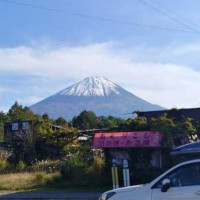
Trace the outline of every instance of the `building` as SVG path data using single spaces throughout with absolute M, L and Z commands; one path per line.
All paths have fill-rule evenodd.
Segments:
M 157 118 L 166 113 L 167 113 L 169 117 L 187 118 L 192 118 L 197 121 L 200 121 L 200 108 L 188 108 L 186 109 L 175 109 L 167 110 L 153 111 L 139 112 L 135 112 L 138 116 L 139 117 L 144 117 L 148 120 L 150 120 L 152 118 Z
M 170 163 L 168 162 L 169 160 L 169 153 L 168 153 L 166 148 L 161 145 L 162 136 L 159 132 L 155 131 L 135 131 L 133 132 L 111 132 L 97 133 L 94 135 L 93 142 L 93 148 L 98 149 L 104 149 L 108 154 L 111 158 L 110 160 L 114 158 L 120 166 L 121 163 L 122 165 L 123 160 L 129 160 L 133 159 L 130 154 L 131 150 L 138 149 L 145 149 L 150 152 L 151 152 L 151 163 L 152 167 L 157 168 L 159 168 L 168 167 Z

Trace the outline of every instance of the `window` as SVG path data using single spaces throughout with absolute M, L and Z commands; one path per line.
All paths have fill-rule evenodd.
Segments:
M 23 130 L 27 130 L 29 126 L 29 123 L 27 122 L 23 122 L 22 124 L 22 128 Z
M 162 181 L 165 179 L 169 179 L 170 181 L 170 187 L 178 187 L 185 186 L 196 185 L 200 185 L 200 163 L 196 163 L 194 164 L 190 164 L 183 166 L 180 167 L 171 172 L 159 181 L 154 187 L 155 188 L 161 188 L 162 186 Z
M 15 131 L 19 129 L 19 124 L 17 123 L 12 123 L 12 131 Z

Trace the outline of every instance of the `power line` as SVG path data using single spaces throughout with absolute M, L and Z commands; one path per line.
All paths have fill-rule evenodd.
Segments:
M 193 26 L 197 26 L 198 28 L 198 25 L 184 17 L 175 11 L 170 8 L 169 8 L 165 5 L 164 4 L 159 2 L 155 0 L 153 0 L 156 4 L 162 8 L 163 8 L 171 12 L 172 13 L 173 13 L 179 17 L 181 19 L 185 21 L 186 21 L 187 24 L 191 24 Z
M 186 30 L 170 28 L 157 26 L 151 25 L 146 25 L 135 23 L 124 21 L 112 19 L 99 17 L 82 14 L 70 12 L 62 10 L 50 8 L 45 7 L 41 6 L 39 6 L 31 4 L 17 2 L 10 0 L 0 0 L 0 1 L 8 3 L 16 4 L 17 5 L 29 7 L 37 9 L 46 10 L 52 12 L 54 12 L 69 15 L 81 17 L 87 18 L 100 21 L 105 21 L 113 23 L 117 23 L 130 25 L 135 26 L 142 28 L 147 28 L 163 30 L 168 31 L 180 32 L 187 33 L 196 34 L 200 34 L 200 32 L 198 32 L 195 30 Z
M 139 1 L 145 5 L 156 11 L 161 14 L 169 18 L 179 24 L 180 24 L 185 27 L 197 33 L 200 33 L 200 32 L 187 24 L 186 24 L 181 21 L 177 19 L 172 16 L 171 16 L 165 12 L 150 4 L 143 0 L 137 0 Z

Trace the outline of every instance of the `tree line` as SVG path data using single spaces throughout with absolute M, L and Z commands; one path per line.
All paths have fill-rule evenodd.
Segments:
M 180 114 L 177 109 L 172 109 L 168 111 L 164 114 L 157 118 L 153 118 L 150 120 L 148 120 L 144 117 L 138 117 L 125 119 L 117 117 L 109 116 L 97 116 L 94 112 L 85 110 L 75 117 L 70 121 L 68 121 L 62 117 L 55 119 L 50 118 L 47 113 L 41 116 L 33 113 L 28 107 L 24 107 L 15 102 L 15 104 L 11 107 L 7 113 L 0 111 L 0 141 L 2 141 L 4 132 L 3 127 L 4 122 L 10 121 L 21 120 L 31 120 L 34 122 L 35 130 L 36 135 L 44 136 L 50 134 L 54 134 L 50 128 L 50 124 L 58 125 L 64 128 L 69 131 L 75 132 L 79 130 L 100 129 L 106 129 L 109 131 L 115 130 L 118 131 L 146 131 L 150 130 L 155 131 L 159 131 L 163 134 L 164 140 L 164 145 L 169 146 L 177 145 L 181 142 L 178 140 L 185 140 L 185 142 L 198 140 L 200 136 L 200 122 L 195 120 L 191 118 L 186 118 Z

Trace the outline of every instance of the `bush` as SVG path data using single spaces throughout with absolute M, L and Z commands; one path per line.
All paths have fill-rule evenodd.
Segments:
M 35 174 L 34 182 L 38 184 L 44 183 L 46 175 L 45 172 L 39 172 Z
M 106 172 L 105 168 L 105 164 L 102 158 L 96 157 L 95 157 L 92 165 L 87 168 L 87 185 L 91 187 L 102 186 L 108 186 L 112 184 L 111 181 L 111 177 L 110 173 Z
M 91 187 L 102 186 L 106 186 L 112 184 L 111 182 L 111 178 L 110 174 L 106 173 L 105 170 L 105 166 L 104 162 L 101 158 L 97 157 L 95 157 L 92 163 L 87 165 L 77 157 L 73 157 L 65 162 L 61 169 L 61 175 L 63 180 L 67 186 L 84 186 Z
M 0 173 L 4 173 L 8 170 L 9 166 L 9 162 L 8 164 L 7 160 L 0 160 Z
M 32 166 L 28 167 L 28 171 L 38 172 L 39 171 L 43 171 L 47 173 L 53 173 L 59 171 L 60 171 L 61 166 L 63 163 L 63 161 L 57 160 L 41 160 L 43 161 L 39 161 L 33 164 Z
M 64 181 L 62 176 L 60 174 L 56 174 L 46 180 L 46 184 L 48 187 L 61 188 L 65 188 L 70 185 L 69 184 L 69 183 Z
M 26 164 L 21 160 L 20 160 L 17 165 L 16 167 L 16 171 L 21 172 L 25 170 L 26 166 Z
M 64 179 L 70 183 L 74 185 L 82 186 L 85 185 L 85 179 L 86 175 L 85 170 L 86 166 L 85 162 L 81 161 L 79 157 L 77 156 L 75 156 L 65 162 L 61 168 L 61 174 Z
M 104 162 L 101 158 L 97 157 L 95 157 L 93 163 L 87 170 L 87 172 L 90 176 L 95 177 L 99 177 L 101 174 L 103 170 L 104 166 Z

